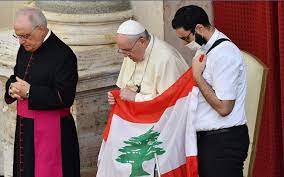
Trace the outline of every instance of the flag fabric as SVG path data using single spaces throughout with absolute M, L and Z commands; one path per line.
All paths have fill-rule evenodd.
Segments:
M 194 119 L 196 115 L 196 109 L 198 100 L 197 97 L 199 91 L 194 82 L 191 68 L 186 73 L 181 76 L 173 85 L 162 94 L 151 101 L 139 102 L 134 102 L 124 101 L 120 99 L 118 90 L 112 91 L 116 101 L 116 103 L 111 110 L 106 128 L 103 136 L 103 140 L 98 159 L 98 166 L 97 177 L 134 177 L 138 176 L 153 177 L 156 162 L 155 157 L 157 157 L 158 165 L 162 177 L 198 177 L 196 132 L 193 125 Z

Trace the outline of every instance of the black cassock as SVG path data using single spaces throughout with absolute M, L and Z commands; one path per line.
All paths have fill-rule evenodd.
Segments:
M 71 108 L 75 97 L 76 89 L 76 85 L 78 80 L 77 63 L 77 58 L 71 49 L 58 38 L 52 31 L 51 34 L 46 41 L 42 44 L 38 50 L 32 53 L 27 51 L 21 46 L 20 46 L 17 57 L 16 65 L 14 69 L 14 74 L 9 79 L 6 84 L 5 100 L 9 105 L 16 100 L 9 96 L 8 92 L 10 84 L 16 81 L 16 76 L 27 81 L 31 85 L 28 100 L 26 100 L 28 111 L 54 111 Z M 35 119 L 19 116 L 19 111 L 18 111 L 15 137 L 13 177 L 39 177 L 46 176 L 36 172 L 36 168 L 40 164 L 36 164 L 35 145 L 35 137 L 37 137 L 35 129 Z M 63 177 L 80 177 L 80 171 L 79 148 L 75 124 L 72 115 L 69 113 L 63 117 L 59 115 L 59 131 L 61 151 L 61 166 Z M 44 164 L 51 164 L 50 159 L 45 162 L 41 162 L 42 168 L 45 168 Z M 58 177 L 56 176 L 49 176 L 52 177 Z

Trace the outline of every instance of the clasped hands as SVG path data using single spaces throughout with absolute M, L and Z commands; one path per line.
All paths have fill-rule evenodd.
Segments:
M 17 77 L 16 78 L 16 82 L 10 84 L 9 90 L 9 94 L 12 98 L 16 98 L 17 99 L 22 100 L 27 98 L 27 92 L 29 92 L 30 86 L 31 85 L 27 82 Z

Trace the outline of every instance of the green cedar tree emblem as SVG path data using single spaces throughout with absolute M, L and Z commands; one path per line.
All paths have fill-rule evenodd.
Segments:
M 160 133 L 153 131 L 153 127 L 145 133 L 137 137 L 133 137 L 123 143 L 128 144 L 118 150 L 123 153 L 115 160 L 121 163 L 130 163 L 132 166 L 130 177 L 142 176 L 146 175 L 150 175 L 149 173 L 145 172 L 142 166 L 143 161 L 148 161 L 154 158 L 155 158 L 155 152 L 157 156 L 162 154 L 166 151 L 161 148 L 157 146 L 163 143 L 162 142 L 158 142 L 157 139 Z

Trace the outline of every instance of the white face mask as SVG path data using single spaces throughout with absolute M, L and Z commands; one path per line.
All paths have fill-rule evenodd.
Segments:
M 185 46 L 192 50 L 195 50 L 196 51 L 200 49 L 201 47 L 199 44 L 194 41 L 191 42 Z

